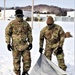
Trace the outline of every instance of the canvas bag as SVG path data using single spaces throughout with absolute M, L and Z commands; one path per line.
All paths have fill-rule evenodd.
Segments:
M 68 74 L 64 71 L 61 69 L 56 65 L 48 59 L 46 57 L 44 54 L 40 54 L 40 56 L 37 61 L 30 73 L 30 75 L 70 75 Z

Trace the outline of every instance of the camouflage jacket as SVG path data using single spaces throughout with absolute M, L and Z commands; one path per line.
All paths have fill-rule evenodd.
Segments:
M 11 43 L 11 38 L 12 40 L 12 45 L 16 45 L 14 46 L 19 45 L 25 45 L 26 43 L 27 42 L 32 43 L 33 38 L 32 37 L 32 32 L 31 28 L 27 22 L 23 20 L 24 21 L 19 21 L 15 19 L 16 20 L 14 20 L 8 24 L 5 30 L 6 43 L 8 44 Z
M 59 46 L 63 46 L 64 40 L 65 37 L 64 32 L 61 26 L 54 24 L 54 27 L 50 29 L 49 30 L 48 26 L 44 27 L 40 32 L 40 47 L 43 48 L 44 38 L 46 41 L 46 49 L 48 47 L 52 48 L 56 48 L 59 44 Z

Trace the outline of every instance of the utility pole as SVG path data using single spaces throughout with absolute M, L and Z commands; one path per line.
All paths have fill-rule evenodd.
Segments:
M 34 6 L 34 0 L 32 0 L 32 11 L 31 16 L 31 20 L 32 30 L 33 28 L 33 18 Z
M 5 19 L 5 14 L 6 4 L 6 0 L 4 0 L 4 21 Z
M 15 9 L 15 2 L 14 4 L 14 11 Z

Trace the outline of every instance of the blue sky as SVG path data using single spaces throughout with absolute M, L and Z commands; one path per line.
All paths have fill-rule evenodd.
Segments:
M 73 0 L 34 0 L 34 5 L 42 4 L 46 4 L 51 5 L 58 6 L 62 8 L 75 8 L 75 1 Z M 32 0 L 6 0 L 6 7 L 13 7 L 14 5 L 17 6 L 25 6 L 32 5 Z M 3 7 L 4 5 L 4 0 L 0 0 L 0 7 Z

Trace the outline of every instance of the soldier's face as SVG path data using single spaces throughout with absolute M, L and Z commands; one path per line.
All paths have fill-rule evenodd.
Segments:
M 53 23 L 51 24 L 47 24 L 48 28 L 49 29 L 53 28 L 54 24 Z
M 16 19 L 19 21 L 23 20 L 23 16 L 18 16 L 17 14 Z

